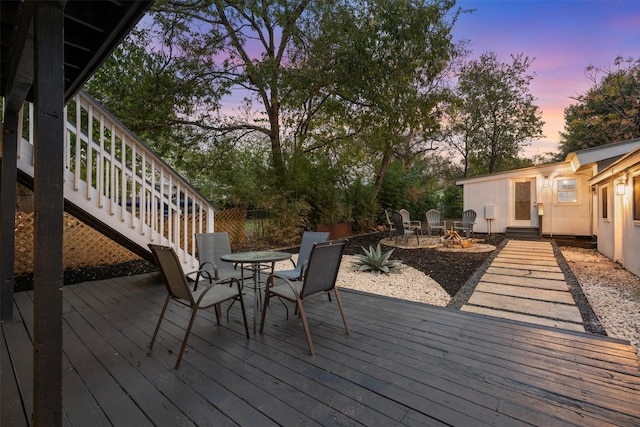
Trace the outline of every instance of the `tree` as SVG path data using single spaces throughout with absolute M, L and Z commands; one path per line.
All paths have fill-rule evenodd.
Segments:
M 439 100 L 435 84 L 451 58 L 453 50 L 450 31 L 458 12 L 450 13 L 455 1 L 336 0 L 314 1 L 307 0 L 225 1 L 162 0 L 155 4 L 156 22 L 162 25 L 163 31 L 188 49 L 187 40 L 198 49 L 186 55 L 196 62 L 200 56 L 212 57 L 203 47 L 210 45 L 222 53 L 210 71 L 227 90 L 241 88 L 247 91 L 246 106 L 257 111 L 245 118 L 235 115 L 234 120 L 211 127 L 221 132 L 259 132 L 269 139 L 272 168 L 283 190 L 289 187 L 288 161 L 295 162 L 297 156 L 347 143 L 362 145 L 365 137 L 368 145 L 376 145 L 375 151 L 390 154 L 409 139 L 417 141 L 416 146 L 428 144 L 428 137 L 437 126 L 436 106 Z M 411 161 L 411 153 L 403 152 Z
M 502 169 L 533 139 L 541 137 L 544 123 L 541 119 L 541 110 L 534 103 L 535 99 L 529 92 L 529 85 L 535 75 L 526 73 L 533 60 L 520 54 L 511 56 L 512 63 L 501 63 L 494 52 L 481 54 L 479 60 L 472 60 L 463 65 L 459 71 L 457 90 L 458 102 L 452 105 L 449 116 L 450 126 L 449 141 L 453 150 L 458 152 L 463 158 L 465 176 L 496 172 Z
M 284 197 L 284 203 L 301 199 L 314 209 L 310 218 L 345 217 L 354 214 L 349 204 L 361 193 L 375 199 L 391 161 L 399 157 L 406 169 L 432 149 L 439 131 L 441 105 L 448 95 L 445 83 L 451 61 L 461 53 L 452 40 L 451 30 L 459 13 L 453 0 L 243 0 L 158 0 L 153 6 L 153 24 L 145 38 L 126 49 L 100 84 L 105 88 L 103 99 L 116 99 L 123 104 L 118 116 L 128 125 L 163 123 L 160 154 L 176 156 L 183 163 L 189 162 L 188 177 L 214 199 L 246 204 L 247 191 L 230 187 L 259 188 L 263 201 L 269 192 Z M 222 96 L 240 90 L 245 94 L 243 106 L 226 115 L 220 109 Z M 260 181 L 251 185 L 234 175 L 246 173 L 238 165 L 250 165 L 248 176 Z M 112 86 L 110 78 L 120 74 L 133 76 Z M 178 111 L 165 110 L 164 100 L 177 104 Z M 133 88 L 137 84 L 157 90 L 147 93 Z M 222 161 L 231 160 L 224 171 L 216 167 Z M 256 173 L 255 168 L 265 165 L 265 174 Z M 195 103 L 188 110 L 190 98 Z M 214 194 L 226 190 L 226 195 Z
M 586 75 L 593 86 L 586 92 L 573 99 L 578 102 L 565 109 L 565 125 L 564 130 L 561 134 L 560 152 L 557 157 L 562 160 L 570 152 L 614 142 L 640 137 L 640 59 L 629 58 L 625 59 L 619 56 L 615 59 L 613 67 L 597 67 L 590 64 L 586 69 Z
M 241 89 L 247 92 L 245 100 L 249 115 L 245 118 L 235 116 L 211 125 L 210 129 L 223 133 L 237 133 L 241 136 L 249 132 L 258 132 L 269 140 L 271 163 L 275 176 L 285 188 L 287 178 L 282 140 L 280 111 L 286 89 L 283 85 L 283 77 L 290 62 L 290 49 L 294 38 L 306 39 L 298 25 L 298 21 L 309 5 L 310 0 L 260 1 L 254 0 L 246 1 L 220 0 L 204 1 L 182 0 L 160 0 L 154 6 L 156 23 L 161 25 L 167 41 L 173 43 L 178 42 L 185 47 L 185 54 L 192 62 L 207 61 L 211 60 L 209 73 L 215 77 L 215 83 L 226 90 Z M 253 102 L 259 103 L 262 108 L 263 118 L 252 116 L 250 110 Z
M 327 15 L 308 31 L 314 35 L 305 75 L 314 77 L 316 91 L 309 95 L 327 96 L 323 100 L 324 108 L 317 111 L 315 128 L 321 132 L 325 129 L 319 122 L 331 122 L 340 132 L 339 137 L 365 149 L 361 154 L 375 166 L 375 194 L 380 190 L 388 167 L 394 158 L 401 159 L 406 168 L 427 152 L 436 149 L 434 142 L 439 130 L 442 103 L 447 99 L 446 80 L 448 67 L 456 57 L 462 54 L 462 49 L 452 42 L 451 30 L 461 10 L 452 11 L 455 1 L 405 1 L 387 0 L 369 1 L 346 1 L 345 8 Z M 316 137 L 307 133 L 304 138 Z
M 193 125 L 188 121 L 206 107 L 216 102 L 220 94 L 207 89 L 207 63 L 190 64 L 174 50 L 154 48 L 154 40 L 149 29 L 139 27 L 130 33 L 98 71 L 85 85 L 84 89 L 102 104 L 140 138 L 176 167 L 184 167 L 189 153 L 199 149 L 199 142 L 206 137 L 207 129 Z

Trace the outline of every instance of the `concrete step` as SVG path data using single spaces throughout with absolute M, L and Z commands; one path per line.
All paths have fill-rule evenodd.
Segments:
M 505 232 L 505 237 L 510 238 L 519 239 L 517 238 L 534 239 L 539 239 L 539 231 L 540 231 L 538 227 L 506 227 Z

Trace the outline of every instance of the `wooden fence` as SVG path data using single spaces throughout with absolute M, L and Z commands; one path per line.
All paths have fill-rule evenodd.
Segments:
M 104 265 L 113 265 L 141 259 L 140 257 L 66 212 L 64 218 L 64 230 L 63 263 L 65 270 Z M 14 275 L 19 276 L 33 273 L 34 213 L 18 212 L 15 218 L 15 248 Z M 232 248 L 245 241 L 245 223 L 246 211 L 242 209 L 231 209 L 215 212 L 215 231 L 225 231 L 229 232 Z M 189 230 L 188 240 L 192 238 L 193 233 Z M 189 219 L 186 224 L 192 224 Z

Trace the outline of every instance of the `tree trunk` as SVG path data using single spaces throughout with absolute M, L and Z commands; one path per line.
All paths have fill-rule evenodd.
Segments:
M 374 189 L 374 195 L 373 193 L 374 199 L 378 195 L 384 180 L 385 175 L 390 163 L 391 157 L 391 150 L 388 146 L 383 153 L 383 155 L 381 163 L 380 168 L 376 177 Z

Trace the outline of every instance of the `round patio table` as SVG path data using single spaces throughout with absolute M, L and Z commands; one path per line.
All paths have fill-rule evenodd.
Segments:
M 269 251 L 246 251 L 227 254 L 220 257 L 221 261 L 230 262 L 236 264 L 241 264 L 241 281 L 244 287 L 244 276 L 245 264 L 249 264 L 253 275 L 254 305 L 253 328 L 255 334 L 256 328 L 256 324 L 257 312 L 260 308 L 260 303 L 261 298 L 260 291 L 261 286 L 260 273 L 264 268 L 264 264 L 270 263 L 271 272 L 273 274 L 275 262 L 287 260 L 291 258 L 292 254 L 287 252 Z

